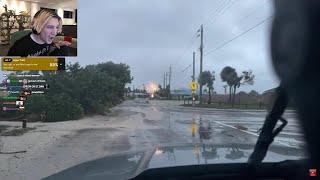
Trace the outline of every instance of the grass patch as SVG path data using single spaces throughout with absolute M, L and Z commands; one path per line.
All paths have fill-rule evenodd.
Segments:
M 37 128 L 32 128 L 28 127 L 26 128 L 14 129 L 10 131 L 5 132 L 0 135 L 4 136 L 20 136 L 29 131 L 34 130 Z

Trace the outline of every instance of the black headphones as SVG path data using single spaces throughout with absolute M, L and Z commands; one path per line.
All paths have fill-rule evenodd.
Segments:
M 42 9 L 38 11 L 34 16 L 33 20 L 40 16 L 42 13 L 47 12 L 51 13 L 52 15 L 52 17 L 56 18 L 60 20 L 61 20 L 61 18 L 57 13 L 52 10 L 46 9 Z M 37 34 L 37 35 L 41 33 L 39 32 L 33 27 L 32 28 L 32 32 L 33 34 Z

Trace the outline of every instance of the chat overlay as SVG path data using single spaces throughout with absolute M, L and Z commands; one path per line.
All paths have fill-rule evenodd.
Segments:
M 28 100 L 31 96 L 43 96 L 47 93 L 51 86 L 49 82 L 47 81 L 48 77 L 47 73 L 55 73 L 61 71 L 65 71 L 65 58 L 49 57 L 2 57 L 1 60 L 1 75 L 2 75 L 0 83 L 0 114 L 3 116 L 7 116 L 11 115 L 13 117 L 25 112 L 25 105 Z

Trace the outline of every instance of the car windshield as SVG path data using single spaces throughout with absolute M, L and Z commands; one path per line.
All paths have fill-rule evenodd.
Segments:
M 72 57 L 58 57 L 50 67 L 57 66 L 58 70 L 46 69 L 28 69 L 12 70 L 7 66 L 11 58 L 2 60 L 0 95 L 0 179 L 40 179 L 56 175 L 61 178 L 68 173 L 77 173 L 92 179 L 98 174 L 113 179 L 127 179 L 146 169 L 154 168 L 201 164 L 218 164 L 246 162 L 253 151 L 263 124 L 276 99 L 276 89 L 281 82 L 273 70 L 270 48 L 271 30 L 274 11 L 273 4 L 271 0 L 197 0 L 124 0 L 88 1 L 84 0 L 32 1 L 8 0 L 0 2 L 1 43 L 0 48 L 2 58 L 9 52 L 17 52 L 18 44 L 22 42 L 21 37 L 26 37 L 43 49 L 33 53 L 39 55 L 52 48 L 57 52 L 68 46 Z M 273 141 L 263 162 L 276 162 L 306 158 L 305 143 L 293 102 L 289 99 L 289 103 L 282 117 L 288 121 L 287 125 Z M 35 24 L 40 16 L 34 18 L 36 12 L 41 9 L 62 16 L 60 20 L 53 15 L 49 22 L 55 25 L 53 29 L 37 29 Z M 22 30 L 28 32 L 17 39 L 16 32 Z M 16 39 L 7 39 L 6 32 Z M 14 26 L 5 23 L 10 20 Z M 30 67 L 38 60 L 32 60 Z M 58 29 L 62 25 L 62 34 Z M 47 62 L 44 58 L 41 63 Z

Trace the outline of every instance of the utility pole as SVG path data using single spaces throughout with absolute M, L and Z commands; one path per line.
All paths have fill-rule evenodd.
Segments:
M 172 71 L 171 66 L 170 64 L 169 71 L 169 87 L 171 84 L 171 77 Z
M 201 38 L 200 51 L 200 79 L 201 77 L 202 72 L 203 60 L 203 25 L 201 25 L 200 32 L 201 30 L 201 35 L 200 33 Z M 199 95 L 200 97 L 199 104 L 202 104 L 202 83 L 200 83 L 200 90 Z M 202 82 L 201 78 L 200 81 L 201 82 Z
M 169 90 L 168 95 L 170 100 L 171 98 L 171 91 L 170 93 L 171 88 L 171 84 L 172 70 L 171 66 L 170 64 L 169 73 Z
M 192 81 L 195 82 L 195 52 L 193 52 L 193 70 Z M 192 105 L 194 108 L 195 104 L 195 93 L 196 92 L 192 91 Z
M 169 73 L 165 72 L 165 88 L 164 86 L 165 91 L 164 91 L 167 98 L 167 89 L 168 79 L 167 81 L 168 74 Z
M 163 87 L 161 88 L 165 89 L 165 82 L 166 84 L 165 79 L 165 74 L 164 72 L 163 81 Z
M 195 81 L 195 52 L 193 52 L 193 70 L 192 81 Z
M 168 82 L 168 72 L 165 72 L 165 89 L 167 99 L 168 97 L 168 90 L 167 92 L 168 88 L 167 90 Z

